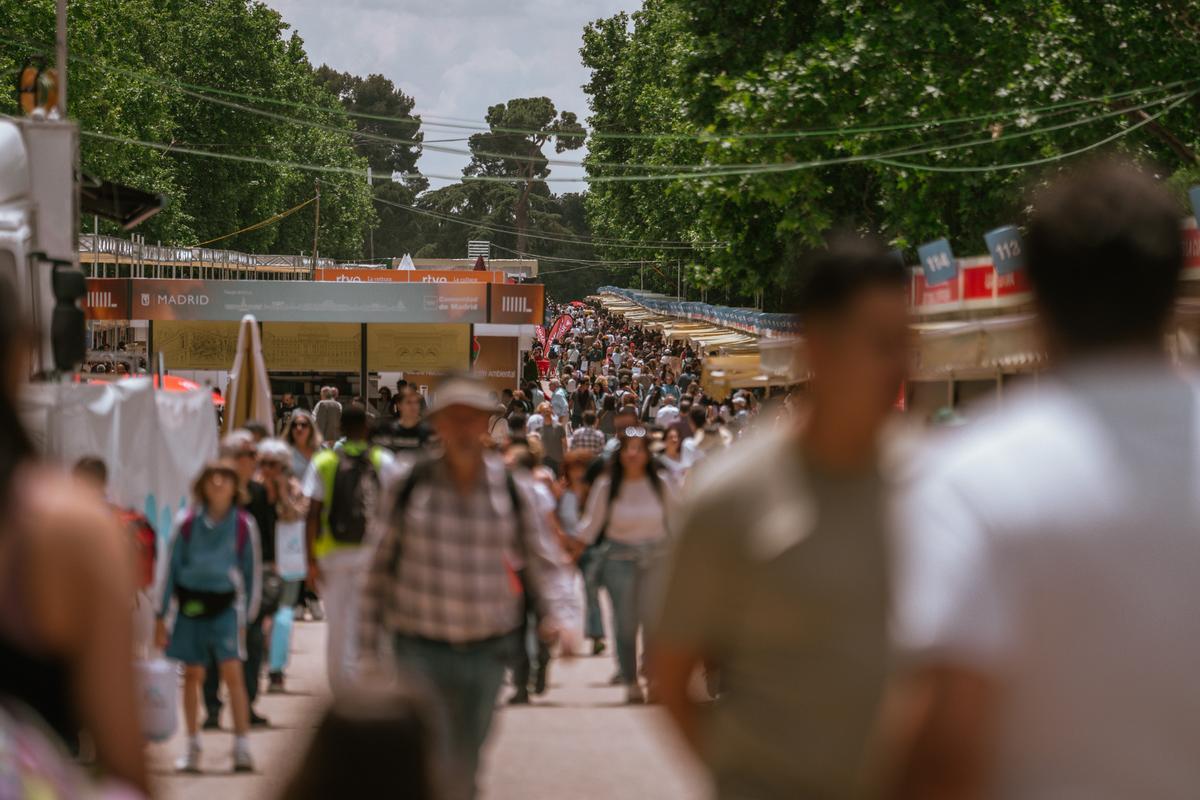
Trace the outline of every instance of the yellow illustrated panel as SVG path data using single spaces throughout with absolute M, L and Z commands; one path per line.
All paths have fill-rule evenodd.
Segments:
M 470 326 L 465 324 L 368 324 L 368 369 L 373 372 L 386 371 L 393 372 L 467 370 L 470 364 Z
M 360 368 L 361 325 L 352 323 L 295 323 L 269 322 L 263 324 L 262 331 L 264 357 L 268 370 L 296 372 L 357 372 Z
M 166 321 L 153 322 L 153 348 L 163 353 L 166 369 L 171 370 L 229 370 L 233 364 L 237 343 L 239 322 Z

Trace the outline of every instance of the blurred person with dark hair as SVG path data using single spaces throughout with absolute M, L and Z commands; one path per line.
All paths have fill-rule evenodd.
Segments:
M 340 695 L 323 716 L 297 770 L 278 800 L 328 800 L 332 798 L 376 798 L 390 796 L 411 800 L 439 800 L 446 796 L 439 789 L 434 766 L 435 734 L 432 714 L 425 701 L 413 693 L 368 686 L 356 686 Z
M 797 310 L 804 324 L 806 359 L 811 368 L 809 423 L 745 442 L 695 473 L 657 632 L 652 667 L 669 717 L 714 776 L 718 797 L 761 800 L 808 797 L 845 798 L 857 796 L 871 751 L 888 672 L 888 603 L 887 510 L 890 492 L 881 464 L 881 435 L 908 364 L 908 273 L 884 248 L 866 239 L 839 240 L 813 259 Z M 689 683 L 701 667 L 719 672 L 720 694 L 706 710 L 689 693 Z
M 133 671 L 130 596 L 137 586 L 132 573 L 128 539 L 101 498 L 83 482 L 41 464 L 17 411 L 17 398 L 30 367 L 28 360 L 34 341 L 9 281 L 0 279 L 0 503 L 7 523 L 0 531 L 0 583 L 5 597 L 0 606 L 0 701 L 15 703 L 37 716 L 36 726 L 71 751 L 77 751 L 81 730 L 94 742 L 96 770 L 102 779 L 124 784 L 128 791 L 149 792 Z M 14 732 L 6 728 L 0 732 L 11 743 Z
M 1200 784 L 1200 698 L 1195 685 L 1200 669 L 1200 640 L 1192 636 L 1200 603 L 1200 492 L 1200 380 L 1172 362 L 1165 351 L 1165 335 L 1180 287 L 1183 256 L 1179 209 L 1159 182 L 1133 166 L 1098 161 L 1057 180 L 1035 195 L 1024 248 L 1051 371 L 1032 388 L 1007 394 L 1003 409 L 956 432 L 928 457 L 905 507 L 897 627 L 900 645 L 913 666 L 903 727 L 910 732 L 895 795 L 908 798 L 1193 798 Z
M 547 691 L 549 666 L 551 655 L 549 644 L 536 634 L 542 620 L 538 607 L 537 590 L 522 563 L 515 563 L 514 568 L 521 584 L 525 601 L 525 609 L 521 624 L 517 631 L 512 664 L 512 681 L 515 691 L 508 701 L 509 705 L 524 705 L 530 703 L 530 695 L 542 695 Z M 509 470 L 519 470 L 533 479 L 530 483 L 536 503 L 536 511 L 543 517 L 545 524 L 539 533 L 545 537 L 544 546 L 565 562 L 565 536 L 555 513 L 558 502 L 555 492 L 558 488 L 553 474 L 542 465 L 539 435 L 530 435 L 527 443 L 513 443 L 505 450 L 504 461 Z
M 559 522 L 566 535 L 576 541 L 590 485 L 587 476 L 589 466 L 597 459 L 595 454 L 589 450 L 572 450 L 566 455 L 562 471 L 562 489 L 560 493 L 557 514 Z M 603 554 L 602 545 L 595 544 L 588 546 L 581 544 L 568 548 L 568 552 L 579 553 L 577 564 L 584 582 L 585 598 L 585 621 L 584 636 L 592 641 L 592 655 L 600 655 L 607 649 L 602 609 L 599 602 L 600 570 L 603 564 Z
M 572 434 L 570 441 L 570 451 L 584 450 L 597 454 L 604 450 L 606 439 L 603 433 L 597 429 L 597 414 L 591 409 L 582 414 L 582 423 Z
M 419 451 L 429 446 L 433 437 L 432 429 L 423 417 L 421 396 L 415 388 L 407 386 L 396 396 L 399 413 L 398 417 L 385 421 L 376 437 L 376 442 L 395 453 Z

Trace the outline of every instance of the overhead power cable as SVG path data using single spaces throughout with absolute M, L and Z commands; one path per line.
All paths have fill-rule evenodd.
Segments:
M 890 132 L 968 123 L 991 121 L 1014 116 L 1032 115 L 1098 103 L 1108 103 L 1152 91 L 1164 91 L 1196 83 L 1198 78 L 1187 78 L 1169 82 L 1040 106 L 1023 106 L 946 118 L 925 119 L 875 125 L 830 127 L 779 131 L 728 132 L 702 131 L 693 133 L 675 132 L 628 132 L 585 129 L 583 134 L 566 134 L 562 138 L 591 138 L 688 140 L 707 142 L 734 141 L 744 139 L 774 139 L 828 137 Z M 249 101 L 273 104 L 310 112 L 330 113 L 332 109 L 314 104 L 270 97 L 143 74 L 142 79 L 172 88 L 180 87 L 195 91 Z M 343 110 L 348 117 L 391 123 L 416 123 L 434 127 L 446 127 L 483 132 L 496 132 L 529 135 L 546 135 L 547 131 L 491 126 L 483 120 L 460 125 L 435 122 L 437 115 L 383 115 Z M 53 54 L 53 45 L 0 36 L 0 42 L 33 49 L 43 54 Z M 125 67 L 110 66 L 100 61 L 73 53 L 70 59 L 128 76 L 131 72 Z
M 588 245 L 619 248 L 644 249 L 688 250 L 705 249 L 723 244 L 714 242 L 693 244 L 682 242 L 639 242 L 635 240 L 620 240 L 606 241 L 559 237 L 527 231 L 524 235 L 529 238 L 569 244 Z M 516 235 L 520 233 L 517 229 L 488 223 L 469 220 L 458 216 L 375 197 L 376 202 L 423 216 L 469 227 L 499 233 Z
M 765 165 L 753 170 L 714 171 L 706 173 L 610 176 L 586 176 L 578 178 L 543 178 L 545 182 L 599 183 L 618 182 L 641 182 L 667 180 L 694 180 L 707 178 L 736 177 L 791 172 L 843 164 L 875 162 L 896 166 L 902 164 L 897 160 L 909 156 L 989 145 L 1082 125 L 1171 101 L 1169 107 L 1151 116 L 1148 120 L 1079 150 L 1059 155 L 1063 158 L 1098 147 L 1124 135 L 1161 116 L 1195 93 L 1190 91 L 1156 101 L 1109 112 L 1091 119 L 1003 134 L 951 145 L 937 144 L 885 152 Z M 294 163 L 238 154 L 218 153 L 177 145 L 145 141 L 92 131 L 83 130 L 80 134 L 116 142 L 175 152 L 297 169 L 346 174 L 368 177 L 365 169 Z M 473 182 L 518 183 L 525 180 L 518 176 L 453 176 L 424 173 L 400 173 L 399 178 L 428 178 L 452 181 Z M 1045 159 L 1029 162 L 1020 162 L 1014 166 L 1000 165 L 984 168 L 961 168 L 952 171 L 987 171 L 1046 163 Z
M 1191 93 L 1175 101 L 1165 108 L 1108 137 L 1080 148 L 1046 157 L 1018 162 L 988 165 L 941 165 L 919 164 L 888 158 L 877 158 L 877 162 L 902 169 L 951 173 L 974 173 L 1026 168 L 1060 161 L 1086 153 L 1113 142 L 1154 121 L 1195 95 Z

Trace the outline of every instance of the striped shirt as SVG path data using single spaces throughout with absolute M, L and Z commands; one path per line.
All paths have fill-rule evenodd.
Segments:
M 385 492 L 373 534 L 379 539 L 364 589 L 360 634 L 364 654 L 378 653 L 381 636 L 405 635 L 462 645 L 507 634 L 518 627 L 524 603 L 513 565 L 525 564 L 542 613 L 568 625 L 575 623 L 578 613 L 571 573 L 538 508 L 532 489 L 525 479 L 516 479 L 520 506 L 518 523 L 502 460 L 488 453 L 476 484 L 465 494 L 455 486 L 441 460 L 414 486 L 399 525 L 393 519 L 398 496 L 411 471 L 411 465 L 399 465 L 385 474 Z

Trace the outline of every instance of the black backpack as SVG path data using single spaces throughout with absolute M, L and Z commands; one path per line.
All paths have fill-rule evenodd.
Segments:
M 364 539 L 370 518 L 376 506 L 380 488 L 380 483 L 369 448 L 356 456 L 350 456 L 344 451 L 340 453 L 335 475 L 328 519 L 331 533 L 335 541 L 344 544 L 361 544 Z

